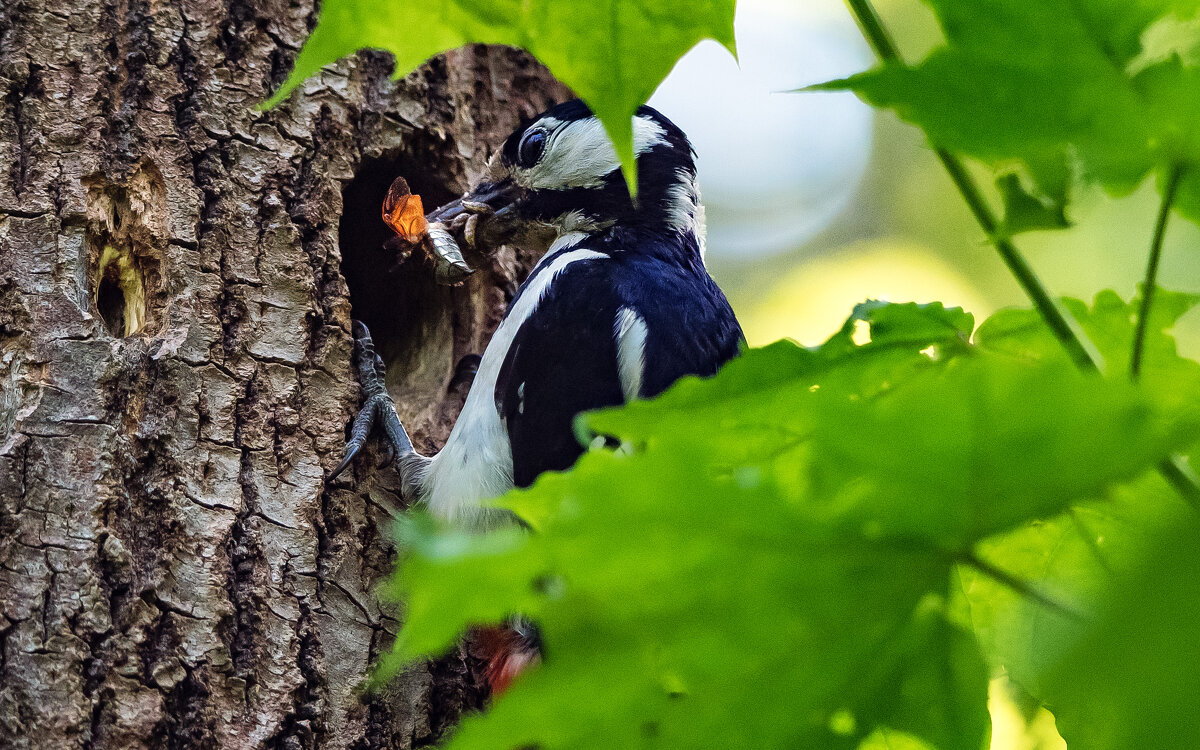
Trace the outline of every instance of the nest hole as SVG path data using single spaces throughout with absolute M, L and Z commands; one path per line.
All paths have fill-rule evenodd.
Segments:
M 436 401 L 453 362 L 453 289 L 435 283 L 433 268 L 419 248 L 402 262 L 383 245 L 394 235 L 382 220 L 382 206 L 389 186 L 397 176 L 404 176 L 414 194 L 421 196 L 426 212 L 457 197 L 457 192 L 436 177 L 436 173 L 401 155 L 366 160 L 342 191 L 343 210 L 339 226 L 339 243 L 342 259 L 341 269 L 348 286 L 353 317 L 366 323 L 387 369 L 387 385 L 404 417 L 404 403 L 425 404 Z
M 96 317 L 110 337 L 123 338 L 145 333 L 156 324 L 166 296 L 163 283 L 165 234 L 168 213 L 165 187 L 161 174 L 151 161 L 142 161 L 133 173 L 115 182 L 103 173 L 85 176 L 81 181 L 87 192 L 86 262 L 88 269 L 86 293 Z
M 99 254 L 95 279 L 93 299 L 99 318 L 109 334 L 117 338 L 123 338 L 137 334 L 145 328 L 147 315 L 146 292 L 144 274 L 137 259 L 129 249 L 105 243 Z

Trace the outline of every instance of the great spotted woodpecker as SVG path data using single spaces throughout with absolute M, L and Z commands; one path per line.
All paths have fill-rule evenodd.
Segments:
M 638 193 L 631 199 L 617 156 L 600 121 L 578 100 L 557 105 L 511 135 L 491 162 L 485 178 L 463 198 L 431 213 L 430 220 L 448 223 L 475 216 L 491 225 L 515 227 L 531 223 L 548 227 L 558 236 L 517 292 L 482 357 L 465 405 L 443 449 L 434 456 L 421 456 L 413 447 L 382 384 L 383 370 L 365 327 L 356 322 L 358 370 L 366 393 L 341 470 L 359 450 L 377 421 L 381 422 L 394 449 L 406 498 L 422 502 L 434 515 L 478 528 L 499 523 L 502 516 L 482 504 L 514 487 L 529 486 L 542 471 L 568 469 L 583 451 L 572 424 L 579 412 L 656 396 L 684 374 L 710 376 L 741 350 L 742 332 L 731 307 L 704 267 L 704 224 L 692 147 L 682 131 L 652 107 L 640 107 L 633 121 Z

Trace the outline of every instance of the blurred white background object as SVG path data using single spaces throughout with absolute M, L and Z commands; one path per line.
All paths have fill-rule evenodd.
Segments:
M 716 42 L 704 41 L 684 57 L 649 102 L 687 132 L 699 155 L 699 177 L 708 219 L 708 254 L 717 261 L 734 261 L 792 250 L 828 226 L 849 204 L 870 160 L 873 126 L 873 112 L 849 93 L 783 93 L 797 88 L 856 73 L 870 66 L 872 57 L 841 0 L 739 0 L 735 22 L 740 64 Z

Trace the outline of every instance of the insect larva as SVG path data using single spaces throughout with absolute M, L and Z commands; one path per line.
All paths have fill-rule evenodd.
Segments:
M 439 222 L 429 222 L 427 226 L 428 235 L 435 262 L 435 279 L 439 284 L 452 285 L 459 283 L 475 271 L 466 262 L 455 239 L 447 226 Z

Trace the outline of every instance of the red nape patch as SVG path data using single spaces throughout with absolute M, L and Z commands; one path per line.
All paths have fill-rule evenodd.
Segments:
M 498 696 L 507 690 L 514 680 L 527 669 L 541 662 L 541 652 L 535 639 L 528 634 L 507 626 L 477 628 L 471 633 L 477 654 L 486 661 L 485 678 L 493 696 Z

